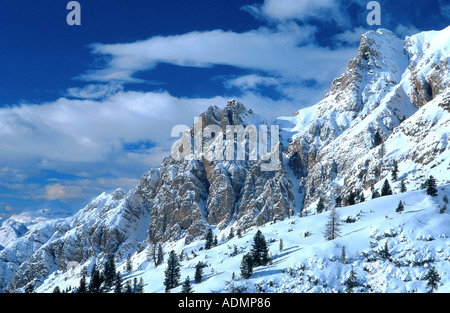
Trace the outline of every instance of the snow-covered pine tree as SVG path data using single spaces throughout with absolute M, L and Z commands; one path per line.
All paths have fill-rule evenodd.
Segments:
M 242 278 L 247 279 L 251 277 L 253 273 L 253 259 L 250 253 L 248 253 L 244 255 L 240 265 L 240 274 Z
M 182 286 L 181 294 L 182 293 L 193 293 L 193 288 L 190 282 L 190 280 L 189 276 L 187 276 Z
M 326 240 L 333 240 L 340 236 L 341 232 L 341 227 L 342 223 L 341 223 L 339 214 L 335 208 L 332 208 L 332 209 L 329 216 L 328 221 L 325 226 L 325 229 L 324 236 Z
M 381 192 L 381 196 L 383 196 L 392 195 L 393 193 L 390 185 L 388 181 L 388 179 L 386 179 L 383 184 Z
M 404 180 L 402 180 L 400 185 L 400 189 L 401 193 L 403 193 L 407 191 L 407 188 L 405 183 Z
M 269 261 L 269 254 L 266 241 L 264 236 L 260 230 L 258 230 L 253 239 L 252 247 L 251 251 L 251 255 L 253 259 L 253 265 L 255 266 L 266 265 Z
M 435 267 L 432 267 L 427 273 L 424 278 L 425 279 L 429 282 L 427 282 L 427 287 L 430 288 L 429 292 L 432 293 L 436 290 L 438 289 L 441 278 Z
M 317 212 L 318 213 L 322 213 L 324 211 L 325 207 L 324 201 L 323 197 L 320 197 L 319 201 L 316 208 Z
M 393 160 L 393 166 L 391 174 L 392 174 L 392 180 L 395 181 L 398 179 L 398 164 L 397 160 Z
M 400 199 L 400 201 L 396 209 L 396 212 L 399 213 L 400 213 L 404 211 L 404 205 L 402 201 Z
M 432 176 L 431 176 L 426 180 L 425 185 L 425 186 L 427 194 L 434 197 L 437 196 L 437 191 L 438 193 L 436 186 L 437 186 L 436 179 Z
M 173 250 L 169 253 L 169 257 L 167 262 L 167 266 L 165 272 L 165 278 L 164 283 L 166 292 L 167 292 L 176 287 L 179 285 L 180 273 L 180 266 L 178 258 L 174 250 Z
M 195 267 L 195 271 L 194 280 L 197 284 L 202 282 L 203 276 L 203 264 L 200 262 L 198 262 Z
M 212 248 L 213 244 L 213 239 L 214 241 L 213 234 L 213 233 L 211 229 L 208 229 L 205 240 L 205 249 L 208 250 Z
M 353 292 L 353 288 L 358 286 L 359 285 L 356 273 L 352 265 L 351 270 L 349 276 L 345 282 L 344 281 L 344 285 L 348 288 L 346 288 L 346 292 L 350 292 L 349 293 Z

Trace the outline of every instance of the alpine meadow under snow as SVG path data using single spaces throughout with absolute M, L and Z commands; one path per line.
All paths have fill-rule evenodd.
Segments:
M 317 104 L 274 121 L 280 128 L 280 154 L 270 153 L 281 161 L 275 171 L 261 171 L 262 160 L 199 160 L 189 156 L 179 161 L 168 155 L 160 166 L 150 169 L 130 191 L 119 189 L 110 194 L 104 192 L 73 216 L 13 216 L 0 222 L 0 290 L 4 292 L 159 292 L 268 292 L 311 292 L 315 293 L 354 292 L 372 293 L 450 292 L 450 213 L 447 207 L 450 194 L 450 152 L 448 139 L 450 132 L 450 28 L 420 33 L 402 40 L 388 30 L 371 31 L 362 36 L 357 56 L 350 61 L 345 73 L 334 80 L 327 95 Z M 198 118 L 202 123 L 193 126 L 186 139 L 195 143 L 194 127 L 218 126 L 224 131 L 227 125 L 269 124 L 264 118 L 233 99 L 222 109 L 212 105 Z M 210 134 L 204 141 L 222 142 L 224 134 Z

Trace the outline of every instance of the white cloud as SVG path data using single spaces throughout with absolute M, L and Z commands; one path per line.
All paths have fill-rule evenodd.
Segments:
M 240 33 L 218 30 L 199 32 L 193 32 L 181 35 L 163 37 L 158 35 L 147 40 L 124 44 L 95 44 L 91 46 L 93 54 L 106 56 L 109 61 L 104 68 L 90 71 L 80 76 L 83 80 L 105 82 L 115 80 L 122 82 L 134 82 L 133 75 L 140 71 L 151 70 L 159 63 L 167 63 L 180 66 L 209 67 L 216 65 L 225 65 L 239 68 L 259 71 L 296 80 L 315 80 L 319 82 L 328 82 L 330 78 L 341 73 L 347 63 L 349 56 L 354 52 L 345 49 L 337 51 L 309 43 L 314 37 L 316 29 L 310 26 L 301 27 L 294 23 L 285 23 L 274 29 L 262 27 L 258 29 Z
M 334 38 L 335 40 L 341 43 L 353 45 L 351 44 L 359 44 L 361 36 L 362 35 L 370 30 L 363 27 L 357 27 L 351 30 L 346 30 L 345 32 L 335 35 Z
M 270 21 L 281 22 L 292 20 L 296 20 L 306 22 L 313 20 L 318 20 L 322 22 L 334 23 L 340 26 L 349 26 L 349 19 L 347 13 L 342 9 L 341 4 L 342 1 L 330 0 L 265 0 L 263 4 L 257 5 L 249 5 L 242 8 L 257 18 Z M 353 0 L 352 2 L 358 2 L 357 0 Z
M 78 87 L 68 88 L 67 93 L 66 91 L 67 96 L 76 98 L 85 99 L 100 99 L 108 97 L 118 92 L 123 90 L 123 84 L 115 82 L 107 84 L 90 84 L 83 87 Z
M 260 86 L 273 86 L 278 84 L 281 82 L 277 78 L 257 75 L 258 74 L 250 74 L 231 79 L 225 82 L 225 85 L 229 88 L 236 87 L 242 90 L 254 89 Z

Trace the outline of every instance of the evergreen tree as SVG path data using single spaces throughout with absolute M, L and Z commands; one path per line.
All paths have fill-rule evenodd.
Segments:
M 85 275 L 83 275 L 80 281 L 80 284 L 77 290 L 77 293 L 87 293 L 87 290 L 86 279 Z
M 432 293 L 436 290 L 438 289 L 439 285 L 441 279 L 439 274 L 435 268 L 436 267 L 432 267 L 427 273 L 424 278 L 428 281 L 427 283 L 427 287 L 430 288 L 430 291 L 428 292 Z
M 407 188 L 403 179 L 401 182 L 400 188 L 402 189 L 400 189 L 401 193 L 403 193 L 407 191 Z
M 284 244 L 282 239 L 280 239 L 279 246 L 279 251 L 282 252 L 284 248 Z
M 446 204 L 440 208 L 439 212 L 440 214 L 444 214 L 446 212 L 447 208 Z
M 171 289 L 176 287 L 179 285 L 180 273 L 180 266 L 178 258 L 174 250 L 172 250 L 169 255 L 165 272 L 165 278 L 164 283 L 166 292 L 167 292 Z
M 156 266 L 157 266 L 161 265 L 164 261 L 164 253 L 163 251 L 161 243 L 160 245 L 159 243 L 158 248 L 156 259 L 156 264 L 157 262 Z
M 316 209 L 318 213 L 322 213 L 323 212 L 325 208 L 324 200 L 321 196 L 320 198 Z
M 248 253 L 244 255 L 240 265 L 240 269 L 241 277 L 245 279 L 247 279 L 251 277 L 253 273 L 253 259 L 250 253 Z
M 126 280 L 125 287 L 125 293 L 132 293 L 131 281 L 130 283 L 129 279 L 127 282 Z
M 391 256 L 391 254 L 389 250 L 387 242 L 385 242 L 384 248 L 383 248 L 378 251 L 378 254 L 382 259 L 386 260 L 390 260 Z
M 196 284 L 201 283 L 203 278 L 203 264 L 200 262 L 198 262 L 195 267 L 195 273 L 194 280 Z
M 372 199 L 375 199 L 380 197 L 380 195 L 378 191 L 374 191 L 372 194 Z
M 437 185 L 435 178 L 432 176 L 431 176 L 426 180 L 425 185 L 427 192 L 427 194 L 434 197 L 437 196 L 437 192 L 438 192 L 436 187 Z
M 352 265 L 351 270 L 349 276 L 345 282 L 344 281 L 344 285 L 348 288 L 346 288 L 346 291 L 350 293 L 353 292 L 353 288 L 358 286 L 358 281 L 356 273 Z
M 443 198 L 443 202 L 447 204 L 449 203 L 449 201 L 447 195 L 445 194 Z
M 351 191 L 347 200 L 348 205 L 352 205 L 356 204 L 356 196 L 355 192 Z
M 190 281 L 189 276 L 187 276 L 184 283 L 183 282 L 181 293 L 193 293 L 193 289 L 191 284 Z
M 403 205 L 402 201 L 400 201 L 396 209 L 396 212 L 399 213 L 403 212 L 404 210 L 404 203 Z
M 325 225 L 325 229 L 324 236 L 326 240 L 333 240 L 340 236 L 341 230 L 341 228 L 340 230 L 342 224 L 340 220 L 340 217 L 338 213 L 335 208 L 332 208 L 329 217 L 327 224 Z
M 113 287 L 114 284 L 116 279 L 116 267 L 113 254 L 109 254 L 107 258 L 106 262 L 105 262 L 103 274 L 105 286 L 107 289 Z
M 234 238 L 234 234 L 233 227 L 231 227 L 230 230 L 230 232 L 228 236 L 228 239 L 230 239 Z
M 342 198 L 340 194 L 337 198 L 336 196 L 335 202 L 335 206 L 337 207 L 341 207 L 342 203 Z
M 380 131 L 376 131 L 376 133 L 374 135 L 373 143 L 374 147 L 379 146 L 383 141 L 383 140 L 379 132 Z
M 238 238 L 241 238 L 242 236 L 241 230 L 239 229 L 238 228 L 237 233 Z
M 53 291 L 53 293 L 61 293 L 61 291 L 59 287 L 60 286 L 56 286 Z
M 398 164 L 397 160 L 394 160 L 393 163 L 393 168 L 391 174 L 392 172 L 392 180 L 395 181 L 398 179 Z
M 144 282 L 142 276 L 139 280 L 139 282 L 137 286 L 137 290 L 136 293 L 144 293 Z
M 387 179 L 386 179 L 383 184 L 381 192 L 381 196 L 393 195 L 392 190 L 389 183 Z
M 101 291 L 101 286 L 103 282 L 103 278 L 101 272 L 97 269 L 97 265 L 95 263 L 92 268 L 91 273 L 90 281 L 88 287 L 89 293 L 100 293 Z
M 122 293 L 122 279 L 120 271 L 119 270 L 116 274 L 114 285 L 114 293 Z
M 360 203 L 365 202 L 365 199 L 366 201 L 363 191 L 360 196 Z
M 253 239 L 251 254 L 253 261 L 253 265 L 255 266 L 266 265 L 269 261 L 269 254 L 267 244 L 264 236 L 260 230 L 258 230 Z
M 126 269 L 127 273 L 131 273 L 133 269 L 132 270 L 132 266 L 131 255 L 128 255 L 127 258 L 126 265 Z
M 212 248 L 213 244 L 213 233 L 211 229 L 208 229 L 205 240 L 205 249 L 208 250 Z

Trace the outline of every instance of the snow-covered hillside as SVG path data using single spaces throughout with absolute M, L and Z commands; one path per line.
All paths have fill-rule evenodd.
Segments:
M 178 255 L 183 251 L 184 258 L 181 262 L 181 283 L 189 275 L 195 292 L 203 293 L 218 292 L 346 292 L 344 283 L 348 278 L 352 267 L 356 273 L 358 286 L 354 288 L 354 292 L 428 292 L 426 274 L 434 266 L 442 279 L 438 292 L 450 292 L 450 212 L 439 213 L 440 207 L 444 206 L 444 195 L 450 196 L 450 186 L 438 187 L 439 193 L 437 197 L 428 196 L 424 191 L 412 191 L 379 198 L 355 205 L 337 209 L 342 221 L 342 236 L 334 240 L 325 240 L 323 235 L 330 211 L 299 218 L 295 217 L 253 228 L 242 234 L 241 238 L 235 237 L 228 239 L 230 228 L 215 232 L 219 239 L 218 245 L 208 250 L 203 249 L 205 240 L 197 240 L 186 246 L 183 240 L 166 244 L 164 248 L 166 261 L 169 250 L 174 250 Z M 123 274 L 124 281 L 143 278 L 144 284 L 144 292 L 164 292 L 164 280 L 165 262 L 156 269 L 146 249 L 131 256 L 133 268 L 132 272 L 126 273 L 126 262 L 119 264 L 118 269 Z M 254 236 L 257 230 L 261 230 L 266 239 L 272 259 L 271 265 L 256 267 L 251 279 L 241 279 L 239 269 L 243 255 L 250 251 Z M 42 292 L 52 292 L 57 285 L 62 291 L 70 288 L 75 289 L 79 284 L 83 266 L 72 269 L 53 273 L 37 291 Z M 198 284 L 194 283 L 195 266 L 199 261 L 205 264 L 203 281 Z M 391 257 L 384 259 L 376 253 L 384 248 L 386 243 Z M 401 213 L 396 213 L 396 208 L 400 200 L 405 202 L 405 210 Z M 173 293 L 181 291 L 181 285 L 171 290 Z M 86 264 L 85 272 L 90 272 L 91 263 Z M 280 251 L 280 239 L 284 244 L 284 249 Z M 343 248 L 347 257 L 342 260 Z M 231 280 L 234 272 L 235 279 Z

